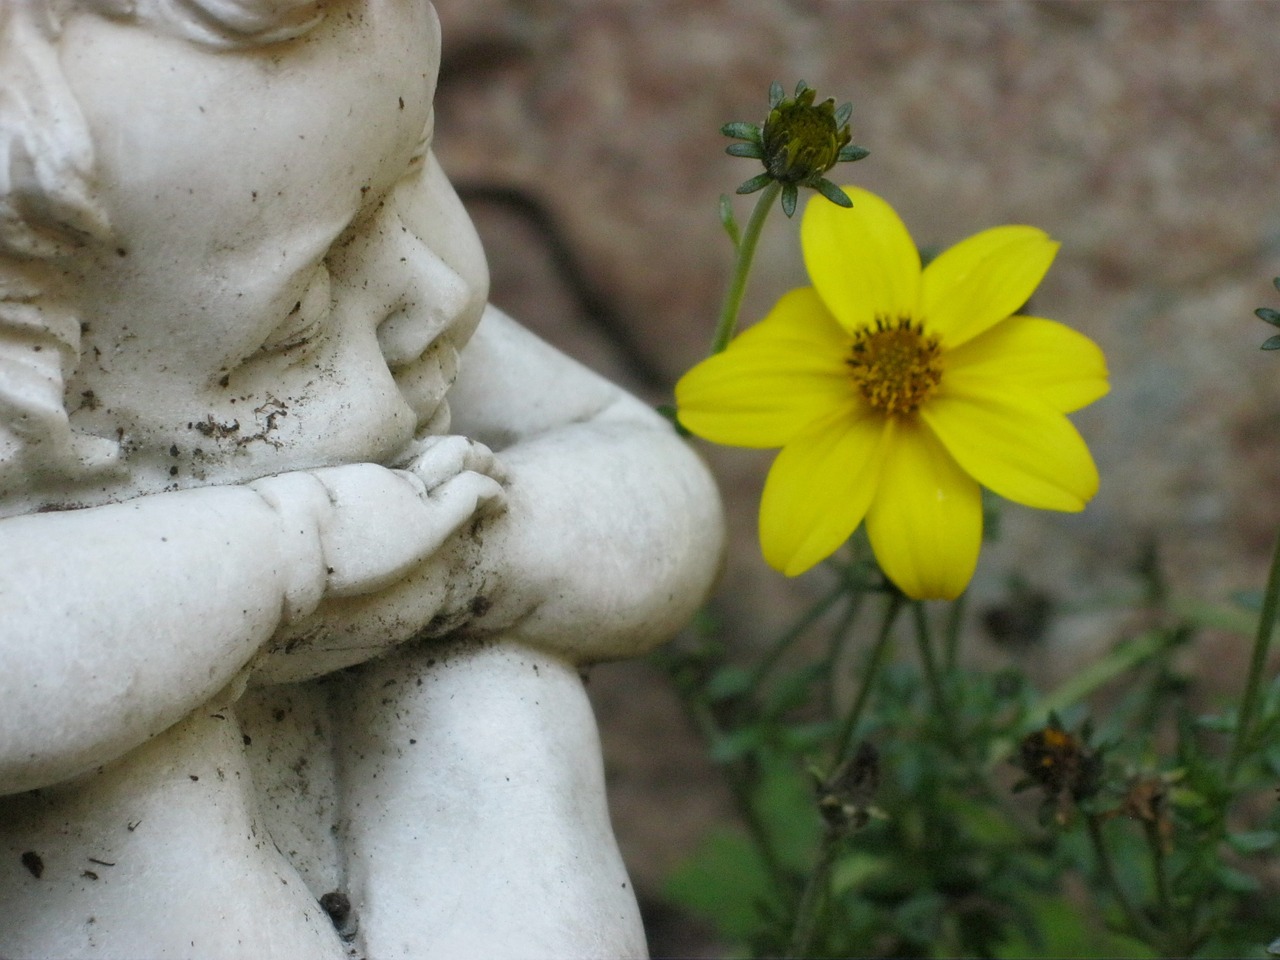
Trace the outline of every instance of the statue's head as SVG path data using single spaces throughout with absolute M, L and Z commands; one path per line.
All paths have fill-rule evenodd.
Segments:
M 438 20 L 427 0 L 5 0 L 0 6 L 0 501 L 13 513 L 64 485 L 63 501 L 82 502 L 334 463 L 391 459 L 417 434 L 447 425 L 443 395 L 453 375 L 457 351 L 476 324 L 487 292 L 487 272 L 474 231 L 430 153 L 432 102 L 439 52 Z

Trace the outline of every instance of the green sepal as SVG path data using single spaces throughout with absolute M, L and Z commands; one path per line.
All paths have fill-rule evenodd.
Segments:
M 853 106 L 851 102 L 847 102 L 835 110 L 834 117 L 837 127 L 842 127 L 847 124 L 852 114 Z
M 782 101 L 785 97 L 784 90 L 780 81 L 774 80 L 770 87 L 769 94 L 770 109 L 776 108 Z
M 767 173 L 762 173 L 745 182 L 737 188 L 736 193 L 741 195 L 754 193 L 762 189 L 770 183 L 773 178 Z
M 763 154 L 761 144 L 750 142 L 741 142 L 732 144 L 726 147 L 725 152 L 730 155 L 736 157 L 763 160 Z
M 1274 326 L 1280 327 L 1280 312 L 1269 308 L 1258 308 L 1255 312 L 1256 316 L 1265 322 Z
M 1280 291 L 1280 276 L 1273 279 L 1273 284 L 1279 293 Z
M 669 421 L 677 434 L 683 438 L 690 438 L 694 435 L 681 424 L 678 418 L 678 411 L 674 404 L 664 404 L 656 407 L 655 411 Z
M 838 155 L 839 162 L 851 162 L 863 159 L 868 156 L 870 151 L 865 148 L 850 144 L 842 148 Z
M 819 193 L 832 202 L 839 206 L 847 208 L 853 207 L 853 203 L 846 193 L 839 187 L 826 178 L 818 179 L 814 187 Z
M 756 124 L 748 122 L 737 121 L 727 123 L 722 126 L 720 131 L 724 136 L 750 141 L 756 143 L 762 143 L 762 135 L 761 128 Z
M 1275 335 L 1267 340 L 1261 347 L 1262 350 L 1267 351 L 1280 350 L 1280 335 Z
M 788 218 L 792 217 L 795 211 L 798 199 L 798 188 L 793 184 L 784 184 L 781 193 L 781 205 L 784 212 Z

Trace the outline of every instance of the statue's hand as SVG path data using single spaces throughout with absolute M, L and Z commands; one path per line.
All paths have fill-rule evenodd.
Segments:
M 333 510 L 319 528 L 327 572 L 326 595 L 340 596 L 370 593 L 390 586 L 439 549 L 448 537 L 472 520 L 503 506 L 502 472 L 490 449 L 460 436 L 444 436 L 421 442 L 405 469 L 391 470 L 364 463 L 312 471 L 327 491 Z

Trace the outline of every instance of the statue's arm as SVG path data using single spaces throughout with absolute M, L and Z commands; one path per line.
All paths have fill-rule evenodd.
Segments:
M 633 655 L 675 634 L 705 598 L 720 564 L 724 526 L 716 487 L 705 466 L 667 421 L 641 402 L 543 342 L 497 310 L 489 308 L 465 352 L 453 394 L 454 430 L 487 444 L 498 453 L 509 479 L 507 512 L 486 522 L 483 551 L 495 567 L 487 621 L 509 638 L 556 652 L 579 662 Z
M 309 614 L 326 595 L 354 595 L 376 590 L 418 564 L 501 490 L 493 480 L 468 468 L 444 446 L 445 458 L 459 460 L 448 479 L 360 464 L 268 477 L 248 485 L 199 488 L 86 509 L 39 513 L 0 520 L 0 795 L 62 781 L 112 759 L 173 724 L 233 681 L 281 626 Z

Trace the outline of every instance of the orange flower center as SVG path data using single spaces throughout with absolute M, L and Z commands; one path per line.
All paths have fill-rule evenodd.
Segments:
M 873 326 L 856 332 L 847 361 L 851 378 L 864 398 L 873 408 L 890 416 L 913 413 L 935 392 L 942 379 L 941 350 L 939 338 L 925 333 L 922 325 L 904 317 L 893 320 L 880 317 Z

